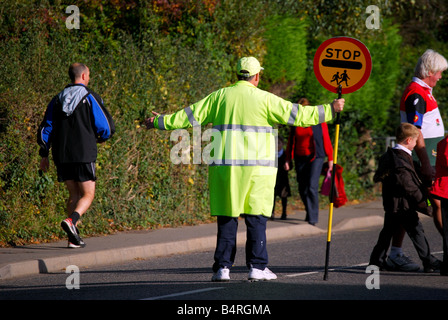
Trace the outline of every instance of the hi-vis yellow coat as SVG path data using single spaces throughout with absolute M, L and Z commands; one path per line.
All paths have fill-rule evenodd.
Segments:
M 277 168 L 277 134 L 273 126 L 277 124 L 285 124 L 295 126 L 309 126 L 332 120 L 333 112 L 330 104 L 315 106 L 303 106 L 289 102 L 275 95 L 257 88 L 249 82 L 242 80 L 231 86 L 215 91 L 200 101 L 171 115 L 162 115 L 155 117 L 154 126 L 162 130 L 171 130 L 203 125 L 212 123 L 213 128 L 209 167 L 209 178 L 210 204 L 211 215 L 230 216 L 237 217 L 241 214 L 263 215 L 268 217 L 272 215 Z

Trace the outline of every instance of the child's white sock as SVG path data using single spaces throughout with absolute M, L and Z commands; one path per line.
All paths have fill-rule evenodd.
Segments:
M 404 254 L 402 253 L 402 249 L 401 247 L 397 247 L 391 246 L 389 257 L 393 259 L 394 258 L 398 256 Z

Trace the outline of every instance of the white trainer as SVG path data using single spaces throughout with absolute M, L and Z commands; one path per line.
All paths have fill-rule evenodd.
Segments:
M 261 281 L 273 280 L 277 279 L 277 276 L 270 270 L 267 267 L 263 270 L 251 267 L 248 278 L 253 281 L 258 281 L 263 280 Z
M 210 279 L 214 282 L 223 282 L 230 281 L 230 277 L 229 275 L 230 271 L 227 267 L 221 268 L 223 267 L 219 268 L 217 272 L 213 274 L 212 279 Z
M 418 271 L 420 270 L 420 266 L 411 260 L 410 258 L 403 254 L 399 254 L 401 255 L 398 255 L 394 258 L 388 257 L 386 260 L 386 265 L 392 270 L 398 271 L 413 272 Z

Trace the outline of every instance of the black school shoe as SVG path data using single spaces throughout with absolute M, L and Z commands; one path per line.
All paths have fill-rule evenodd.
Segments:
M 424 272 L 427 273 L 433 273 L 438 271 L 441 270 L 442 263 L 443 262 L 437 259 L 429 265 L 425 266 L 424 267 Z

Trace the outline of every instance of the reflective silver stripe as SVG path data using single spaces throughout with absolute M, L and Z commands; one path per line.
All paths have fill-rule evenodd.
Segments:
M 225 159 L 226 160 L 220 159 L 210 159 L 209 165 L 212 166 L 260 166 L 273 167 L 277 167 L 277 161 L 273 160 L 245 160 Z
M 319 105 L 317 106 L 318 110 L 319 118 L 319 123 L 321 123 L 325 122 L 325 109 L 323 105 Z
M 188 119 L 192 126 L 198 126 L 199 124 L 196 120 L 193 114 L 193 112 L 189 105 L 188 107 L 184 108 L 185 113 L 186 112 Z
M 158 118 L 158 129 L 162 130 L 166 130 L 163 119 L 164 117 L 164 115 L 160 115 Z
M 237 134 L 238 137 L 256 137 L 254 134 L 267 134 L 266 139 L 276 138 L 277 134 L 277 130 L 270 126 L 259 126 L 236 124 L 223 124 L 213 126 L 212 130 L 215 130 L 219 132 L 225 132 L 230 135 Z M 206 162 L 209 166 L 254 166 L 273 167 L 277 167 L 277 157 L 269 159 L 254 159 L 249 156 L 250 159 L 222 159 L 219 155 L 217 159 L 212 157 Z M 258 149 L 261 146 L 256 146 L 258 150 L 249 149 L 244 149 L 244 152 L 250 154 L 262 152 L 268 152 L 270 149 Z M 257 143 L 249 145 L 249 148 L 253 148 Z M 234 156 L 238 157 L 238 151 Z M 232 145 L 230 145 L 230 149 L 233 149 Z M 258 144 L 261 141 L 257 140 Z M 227 144 L 225 147 L 229 147 Z M 268 145 L 262 145 L 266 147 Z
M 41 141 L 45 146 L 46 151 L 49 151 L 48 145 L 47 144 L 44 140 L 43 136 L 43 132 L 45 128 L 41 128 L 43 129 L 40 131 L 40 139 Z
M 294 104 L 293 102 L 291 113 L 288 121 L 288 125 L 294 125 L 295 121 L 298 111 L 298 104 Z
M 213 126 L 213 129 L 215 129 L 219 131 L 232 130 L 253 131 L 255 132 L 270 133 L 274 132 L 274 128 L 273 128 L 269 126 L 253 126 L 249 125 L 231 124 L 223 124 L 221 125 L 217 125 Z
M 95 163 L 93 162 L 91 163 L 91 167 L 93 174 L 93 178 L 97 179 L 96 178 L 96 170 Z

